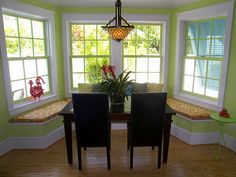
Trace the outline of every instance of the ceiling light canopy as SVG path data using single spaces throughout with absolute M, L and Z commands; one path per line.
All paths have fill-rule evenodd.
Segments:
M 102 26 L 103 30 L 105 30 L 109 35 L 112 39 L 119 41 L 124 39 L 128 36 L 129 32 L 133 30 L 134 28 L 134 26 L 129 24 L 121 15 L 121 1 L 119 0 L 117 0 L 115 4 L 115 17 L 106 24 L 106 26 Z M 112 24 L 114 21 L 114 26 L 112 26 Z

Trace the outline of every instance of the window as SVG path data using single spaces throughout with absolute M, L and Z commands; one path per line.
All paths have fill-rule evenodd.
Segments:
M 176 50 L 176 59 L 174 95 L 175 98 L 185 101 L 217 111 L 221 110 L 224 104 L 224 98 L 227 75 L 227 70 L 229 54 L 231 29 L 233 13 L 233 2 L 225 2 L 205 7 L 183 12 L 177 14 L 177 27 Z
M 46 49 L 46 38 L 44 30 L 45 28 L 45 21 L 36 20 L 29 18 L 4 14 L 3 17 L 5 36 L 7 56 L 8 61 L 9 65 L 10 77 L 12 96 L 14 102 L 19 101 L 24 101 L 31 96 L 30 93 L 30 87 L 29 82 L 31 79 L 34 83 L 37 76 L 42 78 L 41 82 L 43 86 L 44 92 L 46 95 L 50 90 L 50 84 L 48 67 L 49 63 L 48 57 Z
M 184 60 L 184 66 L 183 79 L 182 90 L 192 93 L 207 97 L 210 99 L 218 99 L 221 71 L 224 54 L 224 46 L 225 34 L 226 20 L 221 18 L 217 19 L 210 19 L 202 21 L 191 21 L 187 22 L 186 29 L 187 33 L 186 38 L 186 48 Z
M 158 83 L 162 82 L 161 77 L 162 71 L 161 73 L 162 67 L 162 58 L 161 54 L 162 44 L 161 38 L 162 40 L 162 25 L 144 25 L 138 24 L 140 25 L 135 25 L 135 28 L 123 42 L 123 66 L 124 70 L 132 71 L 131 76 L 130 74 L 131 78 L 137 82 L 149 82 Z
M 0 36 L 2 36 L 4 40 L 0 40 L 2 60 L 4 75 L 4 82 L 8 104 L 9 115 L 14 115 L 35 108 L 44 104 L 58 99 L 57 86 L 57 73 L 56 56 L 54 22 L 54 12 L 27 4 L 19 2 L 1 1 L 0 6 L 0 14 L 2 18 L 0 18 Z M 42 87 L 45 94 L 35 100 L 31 97 L 30 90 L 30 79 L 32 84 L 32 88 L 35 88 L 35 86 Z
M 100 67 L 103 64 L 109 64 L 115 66 L 115 73 L 118 75 L 125 69 L 133 71 L 132 77 L 138 82 L 148 82 L 163 83 L 165 89 L 167 84 L 168 62 L 168 47 L 169 15 L 138 14 L 126 15 L 125 18 L 132 24 L 136 24 L 136 28 L 126 40 L 119 41 L 111 40 L 105 31 L 103 31 L 101 27 L 107 23 L 107 19 L 110 19 L 115 14 L 97 14 L 93 13 L 85 14 L 75 14 L 65 13 L 63 16 L 63 35 L 64 55 L 65 95 L 70 97 L 72 92 L 78 92 L 78 83 L 91 83 L 96 82 L 96 79 L 100 77 L 101 72 Z
M 101 66 L 105 64 L 110 64 L 110 41 L 108 35 L 102 30 L 101 25 L 95 24 L 84 24 L 72 23 L 70 24 L 71 40 L 71 60 L 72 82 L 72 88 L 77 88 L 79 83 L 96 83 L 97 79 L 101 77 Z

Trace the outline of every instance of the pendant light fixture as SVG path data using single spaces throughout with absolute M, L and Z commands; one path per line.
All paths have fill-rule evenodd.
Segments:
M 115 4 L 115 17 L 106 24 L 106 26 L 102 26 L 102 29 L 106 31 L 112 39 L 119 41 L 124 39 L 128 36 L 129 32 L 131 32 L 134 28 L 134 26 L 129 24 L 121 15 L 121 0 L 117 0 Z M 115 22 L 114 23 L 114 24 L 111 23 Z M 115 26 L 112 26 L 113 25 Z

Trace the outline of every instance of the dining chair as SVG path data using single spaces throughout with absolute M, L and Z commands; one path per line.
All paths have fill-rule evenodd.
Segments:
M 147 146 L 153 147 L 158 146 L 158 168 L 161 168 L 162 139 L 163 133 L 163 120 L 164 118 L 167 93 L 133 93 L 131 96 L 131 119 L 128 132 L 129 139 L 130 159 L 130 169 L 134 168 L 133 167 L 133 153 L 135 145 L 138 147 Z
M 109 104 L 108 95 L 104 93 L 73 93 L 72 96 L 75 123 L 75 127 L 77 143 L 79 170 L 82 170 L 81 148 L 100 147 L 106 147 L 107 165 L 109 171 L 111 167 L 110 162 L 110 123 L 108 118 L 109 112 Z

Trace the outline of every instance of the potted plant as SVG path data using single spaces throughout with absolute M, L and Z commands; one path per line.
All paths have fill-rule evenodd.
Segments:
M 131 79 L 130 81 L 129 79 L 129 75 L 131 72 L 132 71 L 125 72 L 127 71 L 124 71 L 116 77 L 114 70 L 114 66 L 108 65 L 109 66 L 105 65 L 101 68 L 103 72 L 104 73 L 100 83 L 98 85 L 101 91 L 108 93 L 111 103 L 111 107 L 115 109 L 122 109 L 122 106 L 124 109 L 124 104 L 125 98 L 128 99 L 127 90 L 130 86 Z

